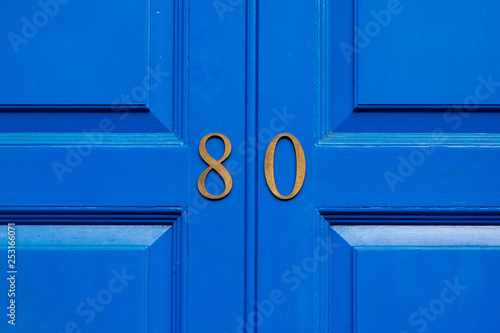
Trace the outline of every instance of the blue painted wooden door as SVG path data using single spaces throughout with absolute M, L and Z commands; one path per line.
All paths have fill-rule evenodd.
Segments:
M 295 1 L 219 0 L 212 1 L 152 0 L 106 1 L 29 0 L 6 4 L 0 16 L 0 213 L 3 260 L 1 332 L 400 332 L 498 332 L 499 325 L 494 316 L 500 291 L 496 284 L 500 240 L 497 178 L 500 87 L 498 4 L 492 1 L 320 0 Z M 220 178 L 225 169 L 233 182 L 230 194 L 220 200 L 207 200 L 200 194 L 198 180 L 203 171 L 218 164 L 200 156 L 200 149 L 218 160 L 230 146 L 217 138 L 202 140 L 208 133 L 222 133 L 231 143 L 232 151 L 217 172 L 211 171 L 200 185 L 213 195 L 222 194 L 229 185 Z M 307 167 L 301 192 L 289 200 L 279 200 L 267 184 L 272 172 L 280 194 L 290 193 L 302 167 Z M 301 153 L 286 137 L 277 143 L 271 169 L 267 152 L 274 137 L 290 132 L 305 150 L 305 165 L 296 157 Z
M 327 0 L 295 1 L 259 1 L 257 25 L 259 40 L 257 78 L 258 103 L 257 132 L 263 143 L 257 166 L 258 218 L 256 240 L 256 304 L 247 314 L 247 329 L 252 332 L 354 332 L 363 333 L 498 332 L 500 324 L 495 318 L 500 292 L 496 278 L 499 272 L 499 184 L 498 170 L 500 83 L 498 2 L 486 1 Z M 307 168 L 304 185 L 296 197 L 287 201 L 279 201 L 266 186 L 263 164 L 267 144 L 275 134 L 273 110 L 287 110 L 289 123 L 278 131 L 292 133 L 304 146 Z M 274 167 L 278 189 L 284 194 L 291 192 L 295 179 L 295 154 L 291 141 L 284 139 L 277 144 Z
M 218 132 L 228 137 L 236 150 L 245 138 L 246 79 L 245 46 L 246 20 L 244 6 L 223 24 L 212 3 L 175 0 L 80 1 L 58 0 L 25 0 L 5 3 L 0 15 L 0 218 L 2 224 L 0 239 L 2 263 L 0 332 L 52 333 L 105 332 L 226 332 L 235 330 L 236 318 L 244 316 L 245 261 L 244 156 L 233 152 L 226 166 L 231 172 L 233 190 L 223 201 L 209 201 L 200 195 L 196 186 L 200 174 L 209 167 L 200 157 L 198 144 L 207 133 Z M 224 185 L 215 172 L 211 172 L 204 186 L 213 194 L 223 193 Z M 221 140 L 214 138 L 207 142 L 206 151 L 217 159 L 225 149 Z

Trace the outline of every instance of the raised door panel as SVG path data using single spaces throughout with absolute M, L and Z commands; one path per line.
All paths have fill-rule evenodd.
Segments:
M 2 297 L 14 311 L 7 309 L 11 323 L 4 321 L 0 324 L 6 332 L 13 328 L 28 332 L 82 332 L 86 331 L 101 332 L 109 331 L 136 332 L 178 332 L 178 320 L 181 289 L 180 279 L 182 248 L 179 236 L 181 217 L 174 224 L 138 225 L 13 225 L 9 229 L 15 240 L 13 247 L 7 232 L 1 234 L 1 247 L 3 252 L 13 248 L 14 260 L 7 273 L 10 279 L 2 279 L 1 288 L 10 292 Z
M 500 8 L 498 3 L 489 1 L 442 1 L 438 3 L 428 0 L 416 2 L 403 0 L 354 0 L 354 21 L 349 32 L 354 31 L 353 42 L 346 40 L 334 46 L 342 51 L 348 63 L 354 63 L 355 77 L 356 104 L 360 106 L 376 106 L 427 107 L 445 105 L 475 104 L 475 99 L 467 98 L 481 82 L 486 82 L 488 75 L 497 79 L 500 75 L 500 67 L 497 60 L 500 52 L 498 45 L 500 34 L 496 16 Z M 500 94 L 491 94 L 492 86 L 479 89 L 480 102 L 481 106 L 498 105 L 500 101 Z M 350 12 L 333 14 L 347 20 Z
M 2 35 L 7 36 L 1 41 L 2 59 L 0 74 L 3 78 L 0 88 L 2 92 L 0 104 L 4 106 L 29 105 L 111 105 L 123 93 L 140 84 L 148 74 L 149 54 L 148 50 L 150 31 L 150 1 L 88 1 L 84 3 L 69 1 L 47 0 L 49 1 L 24 1 L 20 4 L 7 4 L 2 14 Z M 132 104 L 146 104 L 144 100 Z
M 107 2 L 91 1 L 84 4 L 72 1 L 46 0 L 7 5 L 0 29 L 8 38 L 2 39 L 0 72 L 4 78 L 0 92 L 0 151 L 3 162 L 0 167 L 3 176 L 0 182 L 4 190 L 0 196 L 0 205 L 5 207 L 84 206 L 139 206 L 168 207 L 185 205 L 187 198 L 184 184 L 187 180 L 187 110 L 184 99 L 186 75 L 185 28 L 187 15 L 180 1 L 145 1 Z
M 0 110 L 48 111 L 52 110 L 65 111 L 101 111 L 128 107 L 136 111 L 144 111 L 150 109 L 167 108 L 171 112 L 173 100 L 172 91 L 176 71 L 174 67 L 175 53 L 174 44 L 178 41 L 181 33 L 178 28 L 183 23 L 177 15 L 179 7 L 175 1 L 109 1 L 105 2 L 89 1 L 84 4 L 72 1 L 49 0 L 45 1 L 25 1 L 21 4 L 8 4 L 2 15 L 2 24 L 0 29 L 5 36 L 0 43 L 2 63 L 0 73 L 3 77 L 0 98 Z
M 500 293 L 495 278 L 499 272 L 499 228 L 495 226 L 385 226 L 335 225 L 330 228 L 330 241 L 335 248 L 327 264 L 330 283 L 329 299 L 331 315 L 329 332 L 387 332 L 391 331 L 403 333 L 416 332 L 475 331 L 479 326 L 482 332 L 496 332 L 500 328 L 491 309 L 496 308 L 496 299 Z

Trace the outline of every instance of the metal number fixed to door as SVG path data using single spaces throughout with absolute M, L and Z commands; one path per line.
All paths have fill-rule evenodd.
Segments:
M 305 155 L 302 146 L 297 138 L 291 134 L 287 133 L 283 133 L 276 136 L 270 143 L 266 152 L 264 163 L 266 182 L 271 192 L 278 198 L 282 200 L 289 200 L 295 197 L 301 189 L 305 180 L 306 164 Z M 200 141 L 199 150 L 200 156 L 209 166 L 200 176 L 198 180 L 198 188 L 201 194 L 207 199 L 216 200 L 222 199 L 228 195 L 232 188 L 232 178 L 228 170 L 222 164 L 229 156 L 231 152 L 231 142 L 225 135 L 218 133 L 209 133 Z M 296 175 L 294 187 L 291 193 L 287 195 L 282 195 L 277 188 L 275 180 L 274 163 L 275 152 L 278 141 L 283 138 L 287 138 L 291 140 L 295 149 L 296 161 Z M 216 171 L 223 179 L 225 186 L 223 193 L 216 195 L 211 194 L 206 190 L 205 182 L 208 175 L 211 170 Z M 221 159 L 215 160 L 208 152 L 206 148 L 206 144 L 208 140 L 215 137 L 221 138 L 224 143 L 225 150 Z

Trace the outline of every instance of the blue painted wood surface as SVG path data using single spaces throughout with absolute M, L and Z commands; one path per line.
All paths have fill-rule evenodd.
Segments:
M 114 1 L 90 1 L 83 3 L 72 1 L 24 1 L 19 4 L 9 4 L 2 13 L 2 37 L 0 47 L 2 51 L 2 63 L 0 67 L 0 74 L 3 78 L 0 85 L 1 94 L 0 105 L 110 105 L 125 92 L 136 86 L 142 86 L 144 77 L 148 76 L 149 59 L 150 13 L 149 2 L 135 0 L 126 2 Z M 129 104 L 147 104 L 145 100 Z
M 262 167 L 258 180 L 257 304 L 253 311 L 259 315 L 251 324 L 250 332 L 417 332 L 425 326 L 420 316 L 409 321 L 412 314 L 441 296 L 441 291 L 456 279 L 474 293 L 464 293 L 440 315 L 427 321 L 425 332 L 474 331 L 495 332 L 498 324 L 486 312 L 495 307 L 494 298 L 485 300 L 485 291 L 498 292 L 493 277 L 498 271 L 496 230 L 484 225 L 498 225 L 498 150 L 500 146 L 497 107 L 500 92 L 494 86 L 499 78 L 495 55 L 498 50 L 494 3 L 381 1 L 304 1 L 294 3 L 279 1 L 259 2 L 259 105 L 258 122 L 263 136 L 273 129 L 274 109 L 286 109 L 290 117 L 282 131 L 294 134 L 303 145 L 307 161 L 306 182 L 295 199 L 280 202 L 268 191 Z M 342 44 L 354 45 L 356 31 L 377 20 L 371 15 L 396 4 L 404 9 L 365 46 L 346 59 Z M 406 236 L 383 229 L 373 246 L 351 246 L 344 238 L 335 236 L 332 228 L 348 225 L 365 239 L 375 236 L 372 229 L 362 227 L 367 224 L 377 226 L 396 225 Z M 293 186 L 294 156 L 288 141 L 277 147 L 275 168 L 280 175 L 278 187 L 286 190 Z M 476 232 L 452 233 L 459 226 L 476 225 Z M 429 229 L 417 229 L 415 225 L 427 225 Z M 264 152 L 259 152 L 259 161 L 263 162 Z
M 17 225 L 16 230 L 16 266 L 17 270 L 16 287 L 17 323 L 14 329 L 26 332 L 78 332 L 91 331 L 102 332 L 109 330 L 144 332 L 171 330 L 173 320 L 173 278 L 175 267 L 173 241 L 174 233 L 172 226 L 105 226 Z M 0 237 L 1 251 L 7 253 L 7 232 L 3 232 Z M 13 328 L 4 319 L 0 324 L 3 332 L 10 332 Z M 8 279 L 3 279 L 0 285 L 5 292 L 9 289 Z M 1 296 L 5 303 L 9 301 L 6 294 Z M 30 316 L 31 320 L 22 320 L 23 316 Z
M 8 78 L 0 84 L 0 219 L 19 224 L 19 279 L 19 324 L 25 331 L 82 331 L 163 332 L 415 332 L 427 325 L 426 331 L 498 330 L 485 308 L 495 307 L 485 294 L 496 292 L 498 203 L 497 151 L 500 146 L 497 81 L 496 4 L 488 2 L 379 1 L 375 0 L 339 1 L 165 1 L 80 4 L 59 0 L 59 13 L 15 52 L 7 37 L 0 42 L 0 74 Z M 266 186 L 263 166 L 266 147 L 276 135 L 286 132 L 293 134 L 303 146 L 308 166 L 304 185 L 295 199 L 279 201 Z M 198 143 L 207 133 L 219 132 L 230 138 L 233 150 L 225 165 L 234 181 L 231 193 L 221 201 L 207 201 L 197 191 L 198 176 L 208 167 L 199 156 Z M 120 296 L 123 302 L 112 302 L 89 323 L 74 310 L 84 298 L 99 294 L 120 267 L 128 264 L 136 277 Z M 296 162 L 292 143 L 281 139 L 276 148 L 274 168 L 278 190 L 287 194 L 294 186 Z M 410 318 L 421 306 L 440 306 L 441 292 L 456 280 L 468 287 L 443 312 L 424 323 L 421 315 Z M 40 6 L 34 0 L 1 14 L 3 35 L 22 29 L 22 15 L 32 16 Z M 382 26 L 366 45 L 347 58 L 342 43 L 359 44 L 359 30 L 375 24 Z M 212 171 L 205 185 L 212 194 L 223 193 L 223 181 Z M 225 151 L 220 139 L 207 142 L 208 152 L 217 159 Z M 466 313 L 482 323 L 475 326 L 458 314 Z M 385 9 L 392 14 L 390 24 L 384 24 Z M 146 88 L 143 98 L 126 98 Z M 55 38 L 70 33 L 81 38 Z M 123 21 L 130 22 L 125 32 L 120 26 Z M 76 19 L 85 15 L 86 25 Z M 5 232 L 0 238 L 5 248 Z
M 383 332 L 420 332 L 474 331 L 479 326 L 483 332 L 497 332 L 499 327 L 490 309 L 495 308 L 495 296 L 500 292 L 494 277 L 500 268 L 498 264 L 499 227 L 494 226 L 333 226 L 330 232 L 333 242 L 338 244 L 338 249 L 332 259 L 331 275 L 332 279 L 332 331 Z M 351 292 L 341 289 L 351 279 Z M 346 308 L 345 303 L 353 306 Z
M 2 225 L 12 221 L 19 226 L 18 329 L 1 322 L 1 331 L 51 332 L 111 332 L 225 332 L 233 331 L 245 314 L 245 135 L 246 82 L 245 5 L 232 12 L 232 19 L 222 20 L 211 2 L 190 7 L 189 1 L 135 1 L 102 3 L 93 1 L 84 4 L 65 0 L 43 0 L 9 6 L 1 13 L 0 74 L 4 79 L 0 85 L 0 172 L 7 176 L 1 179 L 0 217 Z M 209 132 L 221 132 L 231 139 L 234 149 L 228 164 L 235 186 L 226 200 L 215 202 L 206 200 L 197 192 L 196 181 L 207 166 L 199 156 L 198 141 Z M 80 302 L 97 295 L 113 277 L 112 269 L 119 270 L 127 265 L 135 276 L 136 286 L 124 290 L 121 301 L 112 302 L 89 323 L 75 311 Z M 46 6 L 58 6 L 59 10 L 27 43 L 20 44 L 17 54 L 6 35 L 10 32 L 22 34 L 24 16 L 47 15 Z M 215 194 L 222 191 L 218 176 L 211 172 L 206 187 Z M 158 240 L 144 243 L 144 237 L 158 228 L 168 230 Z M 214 157 L 221 152 L 220 142 L 211 139 L 206 148 Z M 75 248 L 73 235 L 88 236 Z M 48 240 L 45 247 L 28 247 L 41 239 Z M 53 228 L 64 228 L 64 233 L 53 234 Z M 2 237 L 2 250 L 7 245 Z M 127 244 L 118 245 L 126 237 Z
M 497 61 L 500 51 L 496 42 L 500 37 L 496 13 L 500 12 L 500 3 L 488 1 L 442 1 L 438 3 L 430 0 L 418 1 L 356 0 L 354 7 L 354 26 L 356 26 L 354 44 L 358 49 L 354 57 L 357 93 L 357 105 L 414 105 L 425 106 L 439 104 L 451 105 L 468 103 L 467 96 L 474 93 L 479 82 L 477 77 L 493 75 L 496 82 L 500 75 L 500 67 Z M 480 104 L 500 104 L 500 94 L 493 94 L 485 88 L 479 91 L 481 95 L 488 96 L 487 101 Z M 341 16 L 346 19 L 349 15 L 337 13 L 336 18 Z

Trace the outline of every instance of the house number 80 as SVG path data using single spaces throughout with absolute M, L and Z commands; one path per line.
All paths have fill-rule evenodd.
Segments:
M 265 176 L 267 184 L 271 192 L 278 198 L 282 200 L 289 200 L 296 196 L 302 187 L 304 182 L 306 169 L 306 162 L 304 152 L 300 143 L 296 137 L 287 133 L 283 133 L 276 136 L 270 143 L 266 152 L 264 163 Z M 198 180 L 198 188 L 200 192 L 205 198 L 213 200 L 218 200 L 227 196 L 231 190 L 232 186 L 232 177 L 228 171 L 221 163 L 227 159 L 231 152 L 231 142 L 225 135 L 218 133 L 210 133 L 201 140 L 199 147 L 199 152 L 202 159 L 206 162 L 209 167 L 201 174 Z M 294 146 L 296 158 L 296 176 L 294 188 L 290 194 L 286 195 L 282 195 L 278 190 L 275 182 L 274 165 L 274 160 L 275 152 L 278 141 L 283 138 L 287 138 L 291 140 Z M 218 195 L 213 195 L 208 192 L 205 184 L 208 173 L 213 170 L 215 171 L 224 179 L 225 188 L 222 194 Z M 207 141 L 214 137 L 218 137 L 223 140 L 225 149 L 223 156 L 220 160 L 215 160 L 208 152 L 206 148 Z

